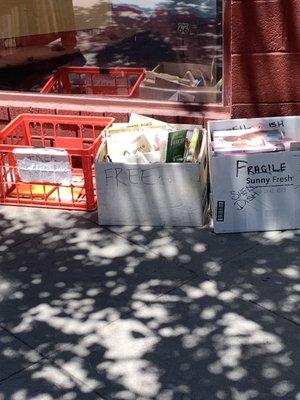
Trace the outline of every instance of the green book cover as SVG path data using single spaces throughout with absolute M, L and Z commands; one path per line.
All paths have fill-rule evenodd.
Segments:
M 185 141 L 187 132 L 186 128 L 185 130 L 183 130 L 172 132 L 169 133 L 168 138 L 166 157 L 166 161 L 167 163 L 176 162 L 183 162 L 184 158 L 185 145 Z

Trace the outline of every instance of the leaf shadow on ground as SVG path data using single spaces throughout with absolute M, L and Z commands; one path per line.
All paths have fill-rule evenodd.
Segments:
M 275 234 L 214 235 L 209 229 L 187 228 L 114 227 L 110 228 L 101 227 L 80 214 L 7 208 L 1 208 L 0 230 L 1 294 L 0 312 L 1 330 L 0 342 L 1 358 L 0 399 L 38 399 L 42 393 L 47 393 L 47 399 L 91 399 L 96 398 L 130 400 L 206 399 L 295 399 L 297 393 L 299 362 L 297 340 L 297 300 L 299 292 L 297 277 L 299 262 L 299 231 L 279 232 Z

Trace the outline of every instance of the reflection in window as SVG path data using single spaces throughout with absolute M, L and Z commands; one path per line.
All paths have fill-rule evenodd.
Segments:
M 0 90 L 30 91 L 39 92 L 57 68 L 65 66 L 132 67 L 146 68 L 146 75 L 135 95 L 143 99 L 188 102 L 213 103 L 221 101 L 222 72 L 221 0 L 58 0 L 0 0 Z

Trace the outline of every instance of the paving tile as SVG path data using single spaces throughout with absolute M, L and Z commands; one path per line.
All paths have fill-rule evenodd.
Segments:
M 76 220 L 86 213 L 83 212 L 48 209 L 42 209 L 26 207 L 0 206 L 0 253 L 19 244 L 31 239 L 36 236 L 55 228 L 66 228 L 74 225 Z
M 83 215 L 82 213 L 82 217 L 91 221 L 97 224 L 98 224 L 98 210 L 90 212 L 85 212 Z
M 75 346 L 86 337 L 93 336 L 95 331 L 130 311 L 133 303 L 149 296 L 155 299 L 192 277 L 192 273 L 177 266 L 156 254 L 146 251 L 144 247 L 136 245 L 119 236 L 84 219 L 79 219 L 73 227 L 53 230 L 12 249 L 0 254 L 0 272 L 2 279 L 10 284 L 8 291 L 3 291 L 0 307 L 0 321 L 17 336 L 44 354 L 60 351 L 64 346 Z
M 149 250 L 154 252 L 176 262 L 197 273 L 201 273 L 210 262 L 221 264 L 240 255 L 259 244 L 263 244 L 268 243 L 270 239 L 278 234 L 278 232 L 255 233 L 235 234 L 223 234 L 221 235 L 213 233 L 210 227 L 198 228 L 131 227 L 109 227 L 110 230 L 135 243 L 145 246 Z
M 0 400 L 75 400 L 103 400 L 103 398 L 93 391 L 95 383 L 87 379 L 85 383 L 71 377 L 63 372 L 60 368 L 44 360 L 36 364 L 0 383 Z
M 300 324 L 300 287 L 299 283 L 300 275 L 300 230 L 280 232 L 266 243 L 262 246 L 256 246 L 247 252 L 231 261 L 221 265 L 213 262 L 205 266 L 203 272 L 209 277 L 218 281 L 220 285 L 228 287 L 237 294 L 245 299 L 255 302 L 268 309 Z
M 0 209 L 0 322 L 24 342 L 0 334 L 0 375 L 5 379 L 0 386 L 0 399 L 64 399 L 95 399 L 99 393 L 106 399 L 131 400 L 214 400 L 231 399 L 284 400 L 297 399 L 299 360 L 298 325 L 299 281 L 299 231 L 292 231 L 229 235 L 216 235 L 207 229 L 178 228 L 118 227 L 102 228 L 96 225 L 96 213 L 73 213 L 48 210 L 26 209 L 7 207 L 8 213 Z M 37 353 L 26 347 L 26 343 L 51 358 L 52 363 L 42 361 L 43 369 L 34 364 Z
M 149 249 L 172 260 L 177 264 L 200 275 L 215 279 L 224 287 L 230 288 L 245 299 L 253 301 L 274 312 L 300 323 L 300 291 L 299 287 L 300 255 L 300 231 L 290 231 L 257 233 L 216 235 L 208 229 L 196 229 L 186 228 L 180 229 L 158 228 L 114 227 L 109 229 L 137 243 L 147 245 Z
M 93 336 L 81 342 L 81 354 L 78 353 L 79 348 L 69 348 L 56 355 L 55 362 L 75 377 L 78 364 L 88 378 L 98 382 L 97 392 L 109 399 L 144 400 L 210 400 L 244 399 L 271 400 L 277 399 L 288 400 L 296 399 L 297 388 L 299 384 L 298 373 L 300 365 L 298 330 L 288 321 L 238 298 L 230 292 L 219 288 L 217 282 L 203 280 L 199 282 L 190 282 L 156 299 L 144 299 L 133 305 L 133 312 L 99 329 Z
M 10 334 L 4 330 L 0 327 L 0 382 L 6 379 L 10 376 L 23 369 L 41 360 L 41 358 L 38 353 L 15 338 Z

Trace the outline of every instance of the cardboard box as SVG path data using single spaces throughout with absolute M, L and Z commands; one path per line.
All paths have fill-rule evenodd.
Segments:
M 205 87 L 197 88 L 197 90 L 188 90 L 184 89 L 180 90 L 163 88 L 147 86 L 143 81 L 139 88 L 139 94 L 141 98 L 146 99 L 150 99 L 158 101 L 173 101 L 185 103 L 220 103 L 222 100 L 222 91 L 214 87 Z
M 169 163 L 135 164 L 96 162 L 96 180 L 98 203 L 99 225 L 141 225 L 160 226 L 202 226 L 205 222 L 208 201 L 207 188 L 208 175 L 207 160 L 207 136 L 205 132 L 203 134 L 200 152 L 197 163 Z M 190 128 L 192 125 L 175 125 L 180 129 Z
M 210 169 L 214 231 L 218 233 L 278 230 L 300 228 L 300 152 L 295 145 L 295 151 L 283 151 L 263 153 L 233 155 L 213 154 L 209 145 Z M 281 130 L 291 139 L 300 141 L 300 117 L 277 117 L 273 118 L 264 118 L 215 121 L 208 123 L 208 130 L 209 142 L 213 131 L 220 130 L 243 129 L 254 127 L 269 130 L 276 128 Z
M 204 76 L 204 77 L 209 84 L 210 80 L 211 82 L 212 68 L 210 64 L 183 63 L 171 62 L 164 62 L 157 65 L 153 70 L 153 72 L 162 73 L 183 77 L 188 70 L 193 74 L 195 78 L 200 78 L 200 69 Z
M 217 82 L 212 82 L 213 71 L 211 66 L 207 65 L 190 63 L 179 63 L 165 62 L 156 66 L 153 70 L 154 73 L 158 73 L 167 74 L 175 76 L 183 77 L 187 71 L 190 71 L 196 79 L 200 79 L 202 73 L 208 86 L 191 87 L 185 88 L 180 86 L 171 88 L 165 87 L 162 80 L 157 79 L 154 85 L 150 84 L 146 79 L 141 84 L 139 90 L 139 94 L 141 98 L 151 99 L 159 101 L 174 101 L 194 103 L 217 103 L 222 101 L 222 92 Z

